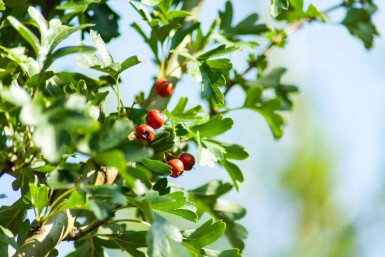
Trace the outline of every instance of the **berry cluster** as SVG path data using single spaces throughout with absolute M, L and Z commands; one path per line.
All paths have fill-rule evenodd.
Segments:
M 195 159 L 194 156 L 188 153 L 182 153 L 179 157 L 178 159 L 173 159 L 168 162 L 168 165 L 170 165 L 172 169 L 172 173 L 170 176 L 175 178 L 178 177 L 182 174 L 184 170 L 191 170 L 195 163 Z
M 146 142 L 150 142 L 154 139 L 155 135 L 155 129 L 161 128 L 164 124 L 165 120 L 163 114 L 159 111 L 154 109 L 148 112 L 146 116 L 146 124 L 139 125 L 136 129 L 136 138 Z M 194 156 L 188 153 L 182 153 L 179 158 L 175 158 L 169 161 L 168 164 L 171 168 L 172 172 L 170 176 L 176 178 L 182 175 L 185 170 L 191 170 L 195 163 L 195 159 Z M 160 96 L 165 98 L 171 96 L 173 92 L 173 88 L 171 82 L 165 79 L 158 79 L 155 85 L 155 90 Z
M 163 116 L 161 112 L 157 110 L 152 110 L 147 113 L 146 118 L 146 123 L 148 124 L 142 124 L 136 128 L 136 137 L 138 140 L 142 140 L 147 142 L 151 142 L 154 138 L 155 134 L 155 129 L 162 127 L 165 121 Z

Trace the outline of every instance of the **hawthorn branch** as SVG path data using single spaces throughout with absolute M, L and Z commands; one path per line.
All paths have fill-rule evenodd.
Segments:
M 316 20 L 316 18 L 308 17 L 309 18 L 304 18 L 300 20 L 293 23 L 284 29 L 284 34 L 286 35 L 296 31 L 303 27 L 304 25 L 312 22 Z M 279 33 L 264 49 L 260 55 L 259 54 L 260 59 L 264 60 L 269 54 L 273 48 L 274 47 L 280 44 L 281 44 L 284 39 L 283 34 Z M 239 75 L 242 79 L 243 78 L 253 69 L 258 66 L 259 62 L 259 60 L 258 59 L 249 63 L 249 66 Z M 326 14 L 327 14 L 333 11 L 342 7 L 346 7 L 348 3 L 344 2 L 326 9 L 322 12 Z M 224 95 L 226 96 L 232 87 L 238 83 L 234 80 L 234 79 L 230 79 L 226 86 L 226 90 L 224 91 Z

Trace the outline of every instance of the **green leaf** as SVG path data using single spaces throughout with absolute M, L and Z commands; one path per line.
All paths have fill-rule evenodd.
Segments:
M 120 16 L 115 12 L 105 3 L 98 3 L 100 4 L 91 5 L 85 13 L 85 21 L 90 24 L 94 24 L 93 29 L 97 31 L 101 36 L 105 42 L 109 42 L 110 40 L 119 36 L 120 35 L 119 30 L 119 23 Z M 100 2 L 102 1 L 97 1 Z
M 224 12 L 219 11 L 219 17 L 221 21 L 220 24 L 220 29 L 226 32 L 230 30 L 231 30 L 231 25 L 233 17 L 233 7 L 231 1 L 227 1 L 226 3 Z
M 195 189 L 189 191 L 190 194 L 199 196 L 200 197 L 208 197 L 216 199 L 217 198 L 223 195 L 228 192 L 233 188 L 232 184 L 226 182 L 224 183 L 220 180 L 215 180 Z
M 232 69 L 232 65 L 229 59 L 216 59 L 214 60 L 206 60 L 199 68 L 202 78 L 202 97 L 207 99 L 208 98 L 212 98 L 215 103 L 220 104 L 224 104 L 224 96 L 219 87 L 226 85 L 226 81 L 224 76 Z
M 108 257 L 107 253 L 103 249 L 102 245 L 97 237 L 89 237 L 91 238 L 87 238 L 87 240 L 76 240 L 74 244 L 76 250 L 65 256 L 68 257 L 82 257 L 86 256 L 97 257 Z
M 91 30 L 90 34 L 98 53 L 100 58 L 99 60 L 101 61 L 102 67 L 106 67 L 112 65 L 114 62 L 113 58 L 110 53 L 105 43 L 101 37 L 100 34 L 98 34 L 94 31 Z M 94 64 L 97 65 L 99 64 Z
M 124 250 L 133 256 L 138 257 L 145 257 L 146 255 L 142 252 L 137 249 L 139 248 L 146 247 L 146 235 L 147 231 L 124 231 L 119 234 L 112 234 L 106 235 L 97 239 L 98 244 L 110 249 L 119 249 Z
M 288 10 L 289 6 L 289 0 L 271 0 L 270 13 L 271 16 L 275 17 L 279 15 L 283 10 Z
M 350 33 L 360 39 L 364 43 L 364 47 L 368 49 L 372 47 L 374 38 L 375 36 L 379 35 L 377 30 L 371 19 L 371 15 L 373 14 L 375 10 L 370 10 L 362 8 L 349 8 L 345 18 L 341 23 L 347 28 Z
M 226 160 L 222 160 L 221 163 L 221 164 L 226 170 L 230 176 L 237 191 L 239 191 L 238 182 L 243 182 L 244 180 L 244 178 L 241 169 L 236 165 Z
M 151 6 L 157 5 L 164 1 L 165 0 L 140 0 L 142 4 L 148 5 Z
M 240 51 L 241 49 L 237 47 L 232 46 L 228 47 L 225 45 L 221 45 L 217 47 L 204 53 L 198 57 L 198 60 L 202 61 L 203 60 L 211 59 L 217 57 L 230 54 L 234 52 Z
M 192 15 L 188 12 L 184 10 L 172 10 L 167 13 L 167 19 L 172 20 L 179 18 L 184 18 Z
M 39 53 L 40 44 L 39 40 L 32 31 L 31 31 L 21 23 L 15 18 L 11 16 L 8 16 L 7 18 L 10 23 L 31 46 L 36 54 L 38 55 Z
M 87 46 L 73 46 L 69 47 L 66 47 L 60 48 L 48 56 L 44 63 L 42 70 L 43 71 L 47 69 L 54 61 L 62 57 L 70 54 L 79 53 L 87 53 L 95 51 L 95 48 Z
M 5 5 L 3 1 L 4 0 L 0 0 L 0 11 L 2 11 L 6 9 Z
M 168 175 L 172 174 L 171 173 L 171 167 L 167 164 L 161 161 L 148 159 L 146 159 L 141 162 L 141 163 L 153 172 L 157 174 Z
M 8 229 L 2 226 L 0 226 L 0 252 L 2 255 L 3 256 L 8 256 L 8 246 L 12 246 L 16 251 L 19 247 L 18 243 L 15 240 L 15 235 Z M 2 251 L 3 249 L 5 249 L 7 250 L 2 253 Z
M 227 225 L 221 220 L 215 222 L 211 219 L 210 219 L 194 231 L 192 233 L 188 233 L 189 231 L 185 231 L 184 235 L 188 234 L 186 238 L 183 241 L 183 245 L 197 253 L 199 253 L 201 248 L 207 245 L 211 244 L 220 238 L 223 234 Z
M 154 139 L 153 140 L 149 145 L 150 147 L 154 149 L 155 154 L 158 153 L 166 151 L 172 148 L 175 144 L 170 133 L 168 132 L 162 132 L 156 134 Z
M 202 249 L 202 257 L 242 257 L 242 255 L 240 253 L 239 249 L 229 249 L 221 251 L 217 251 L 208 249 Z
M 157 214 L 154 214 L 156 220 L 152 224 L 150 229 L 147 235 L 147 241 L 148 247 L 147 254 L 152 257 L 170 257 L 170 249 L 171 251 L 169 240 L 172 240 L 181 243 L 182 241 L 182 235 L 177 227 L 169 223 L 162 217 Z
M 63 203 L 58 210 L 58 211 L 62 210 L 73 209 L 81 209 L 84 207 L 85 201 L 85 195 L 80 192 L 76 190 L 74 190 L 71 194 L 69 198 L 65 201 Z
M 14 203 L 10 206 L 1 206 L 0 209 L 0 225 L 8 229 L 14 234 L 16 235 L 20 229 L 20 224 L 21 226 L 23 222 L 26 217 L 27 213 L 27 211 L 31 206 L 22 198 L 19 199 L 19 200 Z
M 122 145 L 124 146 L 119 147 L 124 153 L 126 161 L 137 162 L 147 158 L 149 158 L 153 156 L 154 152 L 152 148 L 144 146 L 144 145 L 138 142 L 131 142 L 133 143 L 129 143 Z
M 232 144 L 221 142 L 216 141 L 214 140 L 210 140 L 210 142 L 213 142 L 219 145 L 224 148 L 225 152 L 224 157 L 227 159 L 239 160 L 243 160 L 249 157 L 249 153 L 245 150 L 244 146 L 243 146 L 236 144 Z
M 136 65 L 140 63 L 141 61 L 136 57 L 138 56 L 133 56 L 129 57 L 123 61 L 119 70 L 119 73 L 123 72 L 123 71 Z
M 95 162 L 101 165 L 117 168 L 120 174 L 127 172 L 126 171 L 126 162 L 125 157 L 123 152 L 119 150 L 111 150 L 109 151 L 103 152 L 96 155 L 92 158 L 96 161 Z
M 127 139 L 129 134 L 134 128 L 133 124 L 127 119 L 122 119 L 114 121 L 112 124 L 107 124 L 101 128 L 95 139 L 95 147 L 92 148 L 98 152 L 102 152 L 106 150 L 110 149 L 118 145 L 122 142 Z
M 255 13 L 250 15 L 244 19 L 234 27 L 231 31 L 231 35 L 258 35 L 260 34 L 268 31 L 268 27 L 264 24 L 256 24 L 257 20 L 258 22 L 259 16 Z
M 50 202 L 49 199 L 49 189 L 47 186 L 43 185 L 37 186 L 33 184 L 30 184 L 31 201 L 32 205 L 36 208 L 38 218 L 40 215 L 41 214 L 43 209 L 48 206 Z
M 195 132 L 196 134 L 199 130 L 199 133 L 201 138 L 208 137 L 214 137 L 222 134 L 229 130 L 230 130 L 233 125 L 233 120 L 230 118 L 223 118 L 223 114 L 219 114 L 205 123 L 198 125 L 197 125 L 190 127 L 191 131 Z

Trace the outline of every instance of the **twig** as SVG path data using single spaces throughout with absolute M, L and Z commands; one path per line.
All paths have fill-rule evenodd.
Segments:
M 301 28 L 304 25 L 308 23 L 312 22 L 316 20 L 316 18 L 305 18 L 300 20 L 293 23 L 284 29 L 284 33 L 287 34 L 294 32 Z M 282 43 L 283 37 L 281 33 L 279 33 L 265 48 L 259 56 L 263 58 L 262 59 L 266 58 L 268 54 L 269 54 L 273 47 Z M 253 68 L 257 67 L 259 63 L 258 60 L 253 60 L 249 65 L 239 76 L 243 79 Z M 323 13 L 327 14 L 341 7 L 347 6 L 347 2 L 343 2 L 339 4 L 331 7 L 324 10 Z M 224 92 L 225 97 L 227 94 L 233 86 L 237 84 L 235 80 L 231 79 L 233 80 L 229 80 L 226 86 L 226 90 Z

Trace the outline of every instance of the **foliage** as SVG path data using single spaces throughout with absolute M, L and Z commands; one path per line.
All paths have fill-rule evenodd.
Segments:
M 168 105 L 169 100 L 158 96 L 150 84 L 147 92 L 138 92 L 135 105 L 130 107 L 120 99 L 121 73 L 141 63 L 140 56 L 130 56 L 120 63 L 115 61 L 106 43 L 119 36 L 119 15 L 109 7 L 108 1 L 93 0 L 67 1 L 0 1 L 0 122 L 2 129 L 0 141 L 0 171 L 14 177 L 13 190 L 20 190 L 20 199 L 10 206 L 0 206 L 0 256 L 8 256 L 8 248 L 16 250 L 18 254 L 31 253 L 30 239 L 35 236 L 49 237 L 39 234 L 39 228 L 52 223 L 56 226 L 66 225 L 64 235 L 52 233 L 51 245 L 36 249 L 39 256 L 54 256 L 56 244 L 64 240 L 75 241 L 75 251 L 66 256 L 107 256 L 106 249 L 119 249 L 134 256 L 169 257 L 171 245 L 176 243 L 184 246 L 191 256 L 241 257 L 247 229 L 237 222 L 247 211 L 238 204 L 225 200 L 221 197 L 234 188 L 239 191 L 239 185 L 244 179 L 243 173 L 235 161 L 246 159 L 249 155 L 242 145 L 222 141 L 220 136 L 232 128 L 233 120 L 225 115 L 234 110 L 226 106 L 226 98 L 235 86 L 244 91 L 244 97 L 239 99 L 239 109 L 251 109 L 265 119 L 276 139 L 283 135 L 284 118 L 281 113 L 292 110 L 291 96 L 299 91 L 296 86 L 284 83 L 282 79 L 286 68 L 268 68 L 268 54 L 273 47 L 284 47 L 289 33 L 310 22 L 329 22 L 328 13 L 341 7 L 347 14 L 341 23 L 353 35 L 363 41 L 365 48 L 371 48 L 378 33 L 371 19 L 377 8 L 372 1 L 346 1 L 322 12 L 312 4 L 305 8 L 302 0 L 271 0 L 271 15 L 287 24 L 284 28 L 273 28 L 259 22 L 257 13 L 253 13 L 234 25 L 232 4 L 229 0 L 213 21 L 208 31 L 204 32 L 197 18 L 203 1 L 153 0 L 130 1 L 130 5 L 149 27 L 145 30 L 134 20 L 131 25 L 139 34 L 152 53 L 154 63 L 160 69 L 157 78 L 167 78 L 177 87 L 182 76 L 190 76 L 201 88 L 202 104 L 188 109 L 188 98 L 180 98 L 175 106 Z M 194 189 L 182 189 L 169 183 L 170 168 L 167 161 L 190 149 L 189 145 L 195 145 L 197 161 L 200 166 L 222 166 L 232 183 L 215 180 Z M 144 122 L 146 113 L 153 108 L 161 110 L 167 117 L 166 124 L 150 144 L 135 140 L 134 128 Z M 83 73 L 54 70 L 53 64 L 63 56 L 77 54 L 81 65 L 97 71 L 100 77 L 92 78 Z M 205 213 L 211 217 L 193 229 L 181 231 L 171 220 L 174 215 L 191 222 L 197 222 L 206 217 Z M 239 51 L 249 52 L 245 71 L 237 70 L 228 56 Z M 91 38 L 93 45 L 84 43 L 74 46 L 66 46 L 66 39 L 72 34 Z M 110 91 L 117 96 L 117 111 L 112 113 L 105 112 L 104 103 Z M 232 248 L 215 250 L 206 248 L 223 236 L 227 236 Z M 135 210 L 136 214 L 132 219 L 117 220 L 116 211 L 128 208 Z M 25 216 L 30 209 L 35 210 L 35 220 L 31 221 Z M 144 225 L 137 230 L 131 229 L 131 222 Z M 269 44 L 265 47 L 259 47 L 264 42 Z M 188 176 L 196 176 L 193 171 Z M 34 228 L 37 233 L 29 233 Z

